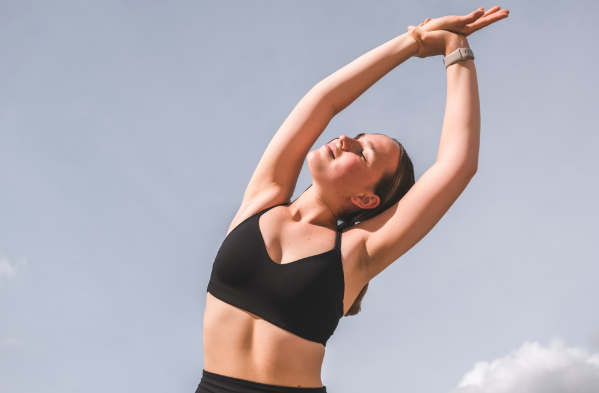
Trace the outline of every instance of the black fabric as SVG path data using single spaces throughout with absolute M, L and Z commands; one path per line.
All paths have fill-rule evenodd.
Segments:
M 332 250 L 285 264 L 279 264 L 273 261 L 268 254 L 265 243 L 259 228 L 258 220 L 269 208 L 250 217 L 233 229 L 224 240 L 214 262 L 210 280 L 208 286 L 208 292 L 225 302 L 250 312 L 279 327 L 305 339 L 325 345 L 335 330 L 343 313 L 343 300 L 345 287 L 340 248 L 341 232 L 337 232 L 335 246 Z
M 326 393 L 326 387 L 308 388 L 280 386 L 260 383 L 226 376 L 213 373 L 203 370 L 203 375 L 200 383 L 195 393 L 304 393 Z

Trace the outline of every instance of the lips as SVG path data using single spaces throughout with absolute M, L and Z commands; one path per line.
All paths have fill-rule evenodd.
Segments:
M 331 155 L 333 159 L 335 159 L 335 155 L 333 151 L 329 145 L 327 143 L 325 146 Z

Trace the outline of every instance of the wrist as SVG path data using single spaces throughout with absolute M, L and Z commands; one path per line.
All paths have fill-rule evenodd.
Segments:
M 445 51 L 444 57 L 450 54 L 459 48 L 470 48 L 467 38 L 463 35 L 459 34 L 456 34 L 451 37 L 453 38 L 446 44 Z
M 416 57 L 419 52 L 421 47 L 421 43 L 413 36 L 409 33 L 403 33 L 406 34 L 410 37 L 409 41 L 410 57 Z

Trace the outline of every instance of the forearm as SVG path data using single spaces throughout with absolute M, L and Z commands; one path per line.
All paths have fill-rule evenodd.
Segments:
M 478 162 L 480 135 L 480 108 L 476 70 L 474 60 L 466 60 L 447 67 L 447 102 L 440 144 L 436 162 L 454 166 L 458 169 L 472 174 L 476 171 Z
M 318 93 L 333 109 L 334 114 L 338 114 L 385 75 L 412 56 L 417 53 L 419 45 L 407 32 L 368 52 L 323 80 L 314 87 L 313 91 Z

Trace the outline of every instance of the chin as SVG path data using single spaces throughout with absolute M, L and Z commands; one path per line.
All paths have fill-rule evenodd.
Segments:
M 306 158 L 307 165 L 310 173 L 314 181 L 327 181 L 327 173 L 331 170 L 330 165 L 331 163 L 326 160 L 326 157 L 323 157 L 323 153 L 319 150 L 314 150 L 309 153 Z
M 321 189 L 337 189 L 344 181 L 343 176 L 340 176 L 337 169 L 329 158 L 327 149 L 319 149 L 310 152 L 306 158 L 308 168 L 314 184 L 320 186 Z
M 314 150 L 312 151 L 311 151 L 307 154 L 306 159 L 308 162 L 309 164 L 309 162 L 314 160 L 318 154 L 319 153 L 318 150 Z

